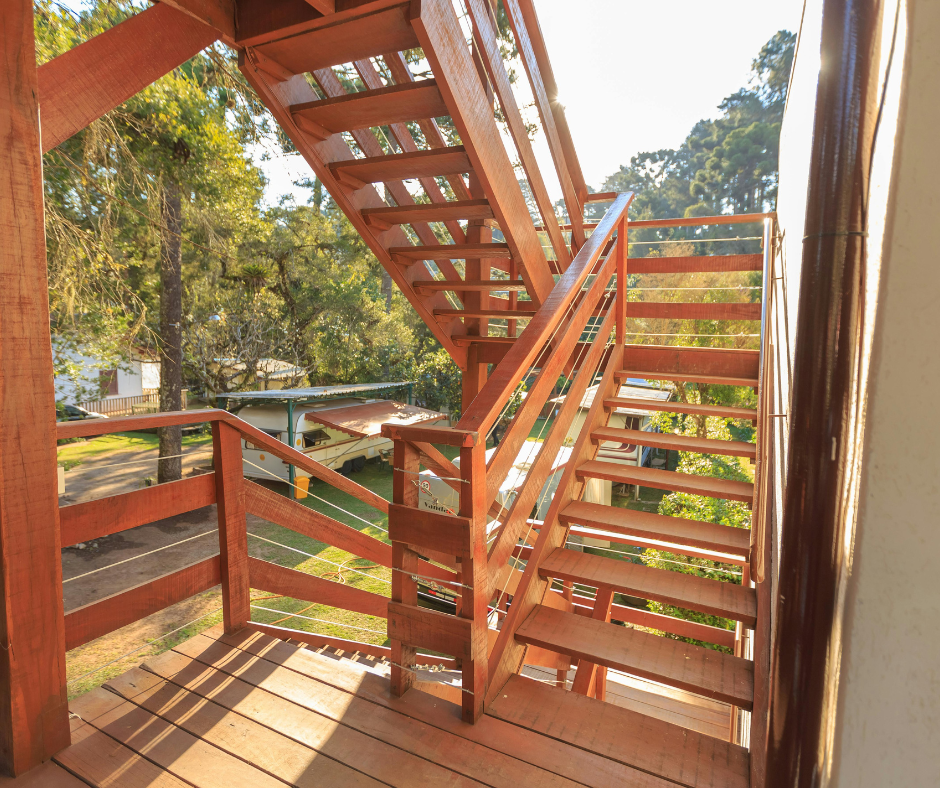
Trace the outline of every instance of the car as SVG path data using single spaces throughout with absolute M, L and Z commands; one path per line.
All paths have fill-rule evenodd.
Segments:
M 76 405 L 62 404 L 57 404 L 56 409 L 57 417 L 57 421 L 74 421 L 98 418 L 109 418 L 104 414 L 88 410 Z

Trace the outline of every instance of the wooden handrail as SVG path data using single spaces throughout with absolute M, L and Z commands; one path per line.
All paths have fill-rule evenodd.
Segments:
M 485 435 L 497 420 L 501 407 L 508 399 L 531 364 L 543 350 L 546 343 L 564 318 L 568 308 L 581 291 L 581 287 L 594 268 L 608 241 L 626 212 L 633 198 L 633 193 L 623 193 L 609 208 L 598 227 L 578 252 L 571 264 L 521 336 L 514 342 L 485 385 L 458 422 L 457 428 L 476 431 Z

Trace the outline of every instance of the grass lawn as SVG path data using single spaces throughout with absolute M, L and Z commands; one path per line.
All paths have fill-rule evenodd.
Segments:
M 58 464 L 73 467 L 86 460 L 102 454 L 121 452 L 134 452 L 158 449 L 158 438 L 156 434 L 130 432 L 111 434 L 77 442 L 64 444 L 57 447 Z M 210 433 L 202 434 L 184 435 L 182 441 L 184 449 L 211 445 L 212 437 Z

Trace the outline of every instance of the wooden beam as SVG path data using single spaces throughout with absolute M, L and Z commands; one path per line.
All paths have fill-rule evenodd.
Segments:
M 518 0 L 506 0 L 505 8 L 515 35 L 518 50 L 526 70 L 561 186 L 572 230 L 572 247 L 580 248 L 585 242 L 583 222 L 583 192 L 576 187 L 572 178 L 573 169 L 568 160 L 572 158 L 575 165 L 577 161 L 572 144 L 563 145 L 558 129 L 558 116 L 564 117 L 563 109 L 557 101 L 557 91 L 553 102 L 546 89 L 545 78 L 551 78 L 551 70 L 543 44 L 539 57 L 533 44 L 533 37 L 529 29 L 529 21 L 534 21 L 534 31 L 537 41 L 542 40 L 534 10 L 530 5 L 530 20 L 525 19 Z
M 71 611 L 65 617 L 66 649 L 71 650 L 113 631 L 218 585 L 222 580 L 219 557 L 217 555 Z
M 295 599 L 326 605 L 386 619 L 389 599 L 374 593 L 336 582 L 329 581 L 307 573 L 254 558 L 248 558 L 248 565 L 251 587 Z
M 163 3 L 158 3 L 41 66 L 38 71 L 41 108 L 43 152 L 49 151 L 210 45 L 220 36 L 218 31 Z
M 216 502 L 215 473 L 209 473 L 109 497 L 62 507 L 60 513 L 61 542 L 63 547 L 101 538 L 105 536 L 211 505 Z
M 531 296 L 539 303 L 547 298 L 555 284 L 494 118 L 492 107 L 486 95 L 453 8 L 449 5 L 421 0 L 412 4 L 412 24 L 438 82 L 439 87 L 485 193 L 516 259 Z
M 7 0 L 0 4 L 0 773 L 21 774 L 69 745 L 60 542 L 56 474 L 55 400 L 49 318 L 37 73 L 32 0 Z
M 335 0 L 306 0 L 314 9 L 325 15 L 334 13 L 336 11 Z
M 159 0 L 160 4 L 171 7 L 216 30 L 220 39 L 230 46 L 235 46 L 236 28 L 236 0 Z
M 223 422 L 216 422 L 212 426 L 217 506 L 224 619 L 225 632 L 230 633 L 243 627 L 251 619 L 247 540 L 247 520 L 246 516 L 241 436 L 234 426 Z

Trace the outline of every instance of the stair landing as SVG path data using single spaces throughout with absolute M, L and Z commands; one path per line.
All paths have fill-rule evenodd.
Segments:
M 557 788 L 633 786 L 655 788 L 736 785 L 743 768 L 744 751 L 721 740 L 623 709 L 603 712 L 618 715 L 615 726 L 643 721 L 683 751 L 659 754 L 667 774 L 658 774 L 648 748 L 644 748 L 639 763 L 599 731 L 591 741 L 567 742 L 537 714 L 529 716 L 542 703 L 610 708 L 605 704 L 517 676 L 506 689 L 514 695 L 526 688 L 521 704 L 496 701 L 493 711 L 473 726 L 461 721 L 459 707 L 425 692 L 411 690 L 402 698 L 392 697 L 382 666 L 372 659 L 361 663 L 247 630 L 226 637 L 218 626 L 183 643 L 70 702 L 73 743 L 50 762 L 16 780 L 0 779 L 2 788 L 150 785 L 207 788 L 298 786 L 378 788 L 382 786 L 488 786 L 510 788 L 533 785 Z M 690 746 L 706 750 L 718 768 L 714 776 L 682 770 L 683 754 Z

